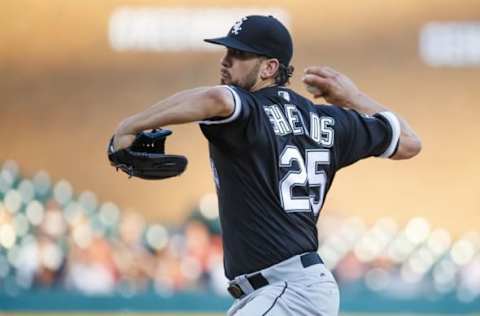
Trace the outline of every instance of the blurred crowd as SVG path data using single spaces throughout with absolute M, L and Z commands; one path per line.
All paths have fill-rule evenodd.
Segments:
M 71 184 L 63 179 L 53 185 L 46 171 L 37 172 L 31 179 L 21 178 L 16 162 L 6 161 L 0 173 L 0 287 L 9 293 L 38 288 L 59 288 L 79 291 L 90 295 L 120 293 L 126 296 L 153 289 L 165 294 L 180 290 L 193 289 L 203 290 L 210 289 L 223 294 L 225 283 L 222 264 L 222 247 L 217 225 L 210 226 L 205 219 L 194 212 L 182 227 L 169 228 L 162 225 L 149 223 L 138 213 L 121 211 L 113 202 L 99 204 L 94 193 L 88 191 L 75 195 Z M 207 196 L 203 203 L 211 208 L 213 196 Z
M 13 161 L 5 161 L 0 170 L 0 292 L 12 295 L 37 289 L 57 289 L 75 291 L 90 295 L 104 295 L 117 294 L 129 296 L 148 291 L 154 291 L 162 295 L 169 295 L 179 291 L 212 291 L 220 295 L 227 295 L 222 263 L 222 246 L 218 221 L 218 208 L 215 194 L 206 194 L 180 227 L 169 227 L 156 223 L 149 223 L 139 213 L 123 211 L 112 202 L 99 203 L 95 194 L 89 191 L 75 193 L 69 181 L 63 180 L 54 183 L 47 172 L 39 171 L 30 178 L 21 175 L 18 165 Z M 455 294 L 459 300 L 467 302 L 480 299 L 480 232 L 469 232 L 454 240 L 447 230 L 432 228 L 427 220 L 420 217 L 411 219 L 403 228 L 390 218 L 382 218 L 372 225 L 366 225 L 361 218 L 321 215 L 319 223 L 320 254 L 334 274 L 341 286 L 360 285 L 369 291 L 400 298 L 422 297 L 439 298 L 447 294 Z

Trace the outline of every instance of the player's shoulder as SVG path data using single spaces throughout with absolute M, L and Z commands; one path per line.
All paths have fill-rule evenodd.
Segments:
M 315 106 L 311 101 L 295 91 L 287 87 L 283 86 L 273 86 L 271 87 L 265 88 L 253 93 L 259 97 L 264 97 L 275 102 L 279 104 L 293 104 L 298 107 L 309 108 Z
M 307 106 L 309 107 L 313 105 L 310 101 L 294 91 L 290 89 L 283 86 L 271 86 L 263 88 L 259 90 L 253 91 L 249 91 L 237 86 L 236 85 L 227 86 L 232 89 L 243 101 L 247 101 L 249 103 L 254 103 L 266 106 L 273 104 L 294 104 L 298 106 Z
M 310 100 L 302 95 L 291 89 L 283 86 L 279 86 L 277 94 L 288 102 L 292 103 L 298 106 L 310 107 L 315 105 Z
M 275 92 L 278 96 L 282 98 L 288 103 L 294 104 L 298 107 L 306 109 L 307 111 L 314 112 L 321 116 L 325 116 L 342 117 L 348 115 L 347 110 L 340 107 L 334 105 L 324 104 L 318 104 L 314 102 L 308 98 L 293 90 L 283 86 L 279 86 L 277 91 Z

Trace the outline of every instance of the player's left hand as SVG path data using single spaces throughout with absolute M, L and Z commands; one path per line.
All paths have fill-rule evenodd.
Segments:
M 313 66 L 305 68 L 305 74 L 302 80 L 307 86 L 307 90 L 313 94 L 314 98 L 322 97 L 329 103 L 341 106 L 348 107 L 355 102 L 354 101 L 361 93 L 360 91 L 353 81 L 345 75 L 327 66 Z

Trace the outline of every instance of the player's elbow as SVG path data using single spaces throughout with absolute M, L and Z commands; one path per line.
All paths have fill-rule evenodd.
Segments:
M 409 140 L 407 147 L 406 145 L 405 156 L 406 158 L 404 159 L 409 159 L 414 157 L 418 155 L 421 152 L 422 148 L 422 144 L 420 139 L 416 136 L 412 136 Z
M 210 88 L 205 91 L 205 96 L 207 100 L 205 110 L 206 108 L 206 118 L 217 117 L 228 117 L 233 113 L 234 109 L 234 101 L 231 92 L 227 90 L 227 88 L 219 86 Z
M 422 149 L 422 145 L 421 141 L 419 137 L 415 135 L 414 135 L 409 136 L 409 137 L 401 139 L 400 140 L 399 148 L 398 149 L 394 156 L 390 158 L 397 160 L 408 159 L 409 159 L 414 157 L 420 153 Z

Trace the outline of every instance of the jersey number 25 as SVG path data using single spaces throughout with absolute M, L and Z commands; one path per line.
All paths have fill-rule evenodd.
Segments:
M 288 168 L 289 170 L 285 176 L 281 179 L 279 184 L 280 188 L 280 196 L 283 207 L 286 212 L 308 212 L 313 211 L 314 215 L 317 216 L 323 203 L 327 178 L 325 171 L 319 168 L 319 165 L 328 165 L 330 162 L 330 151 L 327 149 L 305 149 L 306 164 L 297 146 L 287 145 L 284 149 L 279 158 L 279 164 L 280 168 Z M 293 187 L 303 187 L 305 192 L 309 195 L 301 196 L 294 196 L 293 191 Z M 298 168 L 293 169 L 293 162 L 297 162 Z

